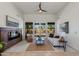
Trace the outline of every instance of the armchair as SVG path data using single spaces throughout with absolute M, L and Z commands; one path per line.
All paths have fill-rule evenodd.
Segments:
M 39 45 L 44 44 L 44 39 L 41 37 L 37 37 L 36 40 L 36 44 Z

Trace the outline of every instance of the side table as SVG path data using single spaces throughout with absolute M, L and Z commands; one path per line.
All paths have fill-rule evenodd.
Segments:
M 64 50 L 65 52 L 66 50 L 67 41 L 59 41 L 59 47 L 63 48 Z

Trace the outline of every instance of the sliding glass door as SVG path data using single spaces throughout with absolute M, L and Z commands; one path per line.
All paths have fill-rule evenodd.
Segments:
M 55 32 L 55 23 L 53 22 L 48 22 L 47 25 L 47 33 L 50 34 L 50 33 L 54 34 Z
M 26 36 L 27 38 L 28 34 L 32 35 L 33 39 L 34 39 L 39 36 L 47 38 L 50 34 L 50 33 L 54 34 L 55 30 L 55 23 L 53 22 L 45 22 L 47 23 L 41 22 L 42 23 L 36 22 L 37 23 L 31 22 L 26 22 L 25 26 L 26 24 L 26 30 L 25 28 L 27 36 Z
M 46 37 L 46 23 L 34 23 L 34 37 L 39 37 L 37 36 Z

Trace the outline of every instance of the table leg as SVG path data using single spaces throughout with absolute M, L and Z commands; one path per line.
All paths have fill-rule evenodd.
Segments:
M 66 51 L 66 43 L 64 43 L 64 51 Z

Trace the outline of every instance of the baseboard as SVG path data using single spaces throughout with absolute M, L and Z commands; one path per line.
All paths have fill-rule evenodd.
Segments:
M 75 49 L 75 48 L 68 44 L 67 45 L 68 47 L 75 51 L 79 51 L 79 50 Z

